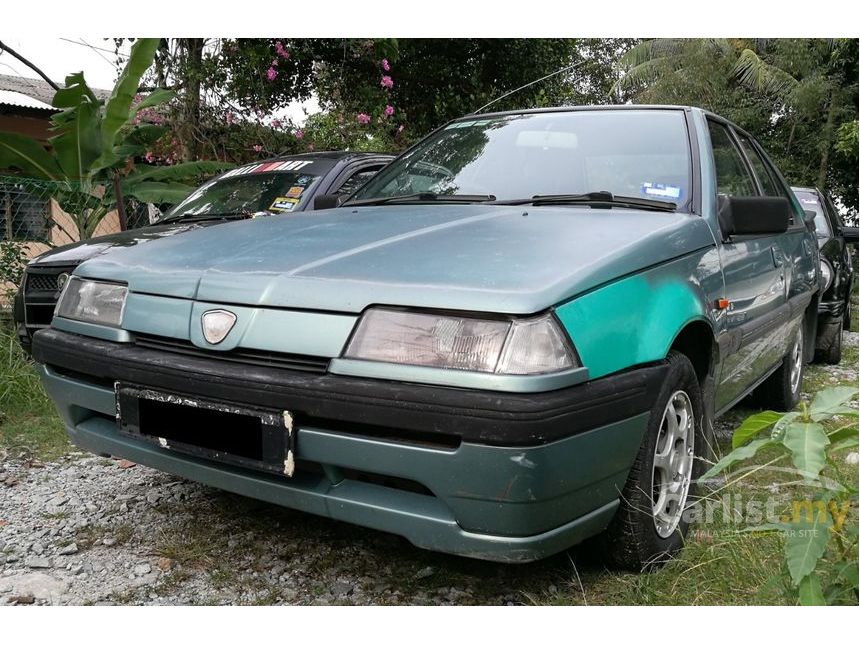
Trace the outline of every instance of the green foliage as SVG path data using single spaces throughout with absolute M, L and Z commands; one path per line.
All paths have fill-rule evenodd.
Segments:
M 749 417 L 737 430 L 732 440 L 733 450 L 717 462 L 703 477 L 712 478 L 732 465 L 749 459 L 763 448 L 768 447 L 781 451 L 781 456 L 770 463 L 789 456 L 796 472 L 807 483 L 818 487 L 820 492 L 804 505 L 795 505 L 795 516 L 779 523 L 753 527 L 757 531 L 778 531 L 783 537 L 785 562 L 792 586 L 796 588 L 800 604 L 826 604 L 832 602 L 857 601 L 857 526 L 846 520 L 850 507 L 856 512 L 857 492 L 855 476 L 838 482 L 839 470 L 833 467 L 827 480 L 822 475 L 837 451 L 857 445 L 857 410 L 845 405 L 858 395 L 855 387 L 834 387 L 820 391 L 808 407 L 803 404 L 801 411 L 784 414 L 767 411 Z M 824 423 L 846 416 L 854 417 L 851 423 L 828 431 Z M 768 428 L 772 428 L 771 437 L 749 440 Z
M 636 41 L 627 39 L 278 39 L 212 40 L 197 71 L 178 53 L 169 58 L 174 62 L 173 77 L 176 85 L 188 86 L 188 79 L 199 78 L 215 112 L 201 111 L 196 136 L 221 153 L 224 116 L 231 120 L 229 136 L 248 141 L 241 136 L 253 133 L 263 152 L 293 152 L 314 149 L 398 150 L 447 121 L 469 113 L 509 91 L 577 62 L 586 64 L 525 89 L 493 105 L 492 110 L 565 104 L 604 103 L 614 99 L 609 91 L 617 76 L 617 58 Z M 285 127 L 266 116 L 289 103 L 315 95 L 323 111 L 309 118 L 299 137 L 281 136 L 297 131 L 291 123 Z M 248 160 L 243 153 L 251 146 L 246 143 L 223 151 L 230 158 Z M 383 76 L 392 79 L 393 87 L 383 87 Z M 368 115 L 367 124 L 356 120 L 358 115 Z M 254 125 L 271 126 L 268 132 Z
M 764 411 L 747 417 L 743 422 L 735 431 L 732 438 L 732 447 L 737 448 L 747 443 L 750 439 L 766 429 L 770 428 L 783 417 L 780 413 L 768 411 Z
M 0 240 L 0 299 L 7 299 L 14 295 L 15 291 L 21 282 L 27 261 L 23 245 L 17 242 L 12 241 Z
M 52 403 L 45 392 L 32 363 L 25 355 L 17 341 L 12 325 L 0 325 L 0 456 L 6 454 L 17 457 L 27 455 L 50 460 L 68 451 L 69 445 L 61 422 Z
M 131 162 L 132 158 L 143 153 L 146 145 L 163 136 L 165 128 L 151 124 L 134 122 L 140 110 L 158 105 L 174 96 L 168 91 L 155 91 L 135 107 L 134 101 L 141 78 L 152 63 L 159 39 L 139 39 L 132 46 L 129 59 L 107 102 L 103 105 L 88 86 L 81 72 L 66 77 L 66 86 L 55 94 L 53 106 L 62 110 L 51 118 L 54 134 L 50 139 L 52 152 L 46 151 L 39 142 L 16 134 L 0 133 L 0 168 L 15 168 L 37 179 L 49 180 L 53 197 L 74 219 L 80 239 L 88 239 L 104 216 L 115 207 L 117 198 L 112 182 L 118 180 L 121 195 L 158 203 L 180 201 L 193 188 L 180 182 L 229 167 L 224 163 L 183 164 L 168 171 L 139 170 Z

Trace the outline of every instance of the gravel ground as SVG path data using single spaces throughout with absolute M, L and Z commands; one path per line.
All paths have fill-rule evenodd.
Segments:
M 12 458 L 0 452 L 0 604 L 345 604 L 522 604 L 570 581 L 573 560 L 565 554 L 531 565 L 509 566 L 474 561 L 420 551 L 401 538 L 292 511 L 220 491 L 127 462 L 72 452 L 53 464 Z M 841 381 L 857 382 L 857 363 L 814 367 L 814 375 L 825 383 Z M 747 410 L 719 421 L 720 434 L 728 433 Z M 858 346 L 858 333 L 845 333 L 845 346 Z
M 399 537 L 363 529 L 244 498 L 123 461 L 72 453 L 58 463 L 3 462 L 0 470 L 0 604 L 252 604 L 259 603 L 328 604 L 459 604 L 477 601 L 477 590 L 468 583 L 451 586 L 439 575 L 448 560 L 463 571 L 463 560 L 419 551 Z M 488 596 L 482 593 L 480 602 L 499 604 L 524 602 L 525 597 L 498 587 Z M 477 562 L 470 565 L 478 580 L 492 581 L 503 566 Z

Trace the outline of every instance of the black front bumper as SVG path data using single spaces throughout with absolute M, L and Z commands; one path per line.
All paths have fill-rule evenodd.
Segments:
M 462 442 L 506 446 L 542 445 L 649 411 L 656 399 L 668 366 L 660 362 L 560 390 L 525 394 L 474 390 L 324 374 L 310 374 L 287 369 L 257 366 L 239 366 L 209 357 L 192 356 L 92 338 L 46 328 L 34 334 L 33 351 L 35 360 L 66 376 L 112 388 L 116 381 L 245 405 L 292 411 L 301 423 L 372 436 L 408 435 L 401 437 L 449 445 Z

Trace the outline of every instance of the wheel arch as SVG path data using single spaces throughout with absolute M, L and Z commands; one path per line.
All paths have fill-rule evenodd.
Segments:
M 675 350 L 683 354 L 689 359 L 693 366 L 700 383 L 704 383 L 706 378 L 714 376 L 714 371 L 719 359 L 719 347 L 709 320 L 703 318 L 697 318 L 687 322 L 680 328 L 667 349 L 667 356 L 669 351 Z

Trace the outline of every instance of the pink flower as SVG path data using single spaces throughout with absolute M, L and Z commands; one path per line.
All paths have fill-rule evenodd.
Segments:
M 380 84 L 383 88 L 390 89 L 392 88 L 394 84 L 392 78 L 387 75 L 383 75 L 380 81 Z
M 276 119 L 272 120 L 271 125 L 272 127 L 277 129 L 281 128 L 282 124 L 282 123 L 279 119 Z
M 262 147 L 260 144 L 256 144 L 253 146 L 253 150 L 256 152 L 262 152 L 263 148 Z
M 155 161 L 155 157 L 152 152 L 147 151 L 143 158 L 149 163 L 153 163 Z
M 370 122 L 371 118 L 370 116 L 365 113 L 359 113 L 356 117 L 357 121 L 362 124 L 366 124 Z
M 307 146 L 307 150 L 312 151 L 315 149 L 313 144 L 310 144 Z
M 295 138 L 300 140 L 304 137 L 304 133 L 302 129 L 297 129 L 294 133 Z
M 401 124 L 398 128 L 397 131 L 399 133 L 400 133 L 404 130 L 405 126 Z
M 225 115 L 224 119 L 227 124 L 232 124 L 234 121 L 234 116 L 233 112 L 228 111 Z
M 276 58 L 272 60 L 270 64 L 271 67 L 277 67 L 279 63 L 279 60 Z
M 266 72 L 266 77 L 269 82 L 271 82 L 275 80 L 277 76 L 277 72 L 273 67 L 269 67 L 267 71 Z
M 390 71 L 390 65 L 388 60 L 386 59 L 382 59 L 381 64 L 382 69 L 387 72 Z
M 286 60 L 289 59 L 290 55 L 284 48 L 281 41 L 276 41 L 274 45 L 275 51 L 278 56 Z
M 394 107 L 390 105 L 386 105 L 383 111 L 383 113 L 385 117 L 389 117 L 393 115 L 395 111 Z

